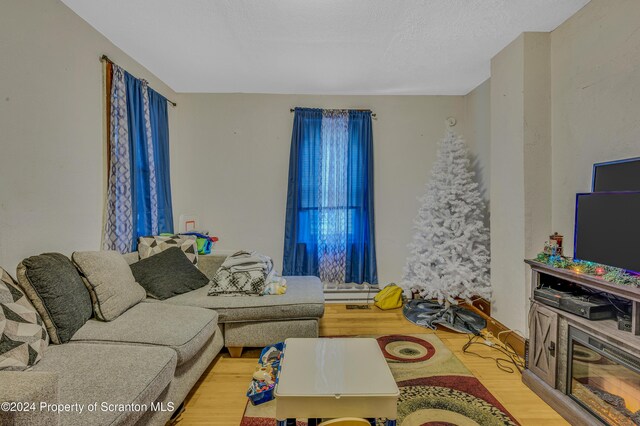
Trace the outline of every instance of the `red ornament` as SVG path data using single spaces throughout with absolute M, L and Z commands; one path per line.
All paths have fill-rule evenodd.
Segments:
M 606 270 L 602 267 L 596 267 L 595 272 L 598 276 L 604 275 L 605 271 Z

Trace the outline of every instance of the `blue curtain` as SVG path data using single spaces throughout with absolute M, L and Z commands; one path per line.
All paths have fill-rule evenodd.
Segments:
M 127 101 L 129 137 L 131 148 L 132 192 L 133 224 L 134 233 L 132 249 L 136 250 L 138 238 L 142 236 L 157 235 L 161 233 L 173 233 L 173 220 L 171 204 L 171 195 L 169 175 L 168 128 L 167 99 L 149 88 L 147 82 L 125 72 L 125 79 L 127 87 Z
M 347 206 L 324 206 L 319 204 L 324 197 L 320 197 L 320 181 L 333 178 L 321 176 L 323 147 L 330 142 L 325 140 L 332 132 L 323 132 L 323 119 L 334 119 L 334 115 L 325 113 L 320 109 L 296 108 L 295 112 L 290 155 L 283 265 L 283 275 L 322 275 L 319 270 L 323 253 L 319 253 L 320 222 L 319 211 L 338 208 L 346 212 L 346 269 L 343 273 L 345 282 L 377 284 L 373 181 L 373 147 L 371 111 L 348 111 L 347 135 L 342 135 L 347 141 L 347 178 L 343 190 L 346 194 Z
M 150 215 L 149 180 L 149 167 L 146 143 L 146 131 L 144 123 L 143 91 L 142 82 L 129 74 L 125 72 L 125 80 L 127 91 L 127 116 L 129 133 L 130 153 L 130 159 L 132 202 L 132 217 L 134 234 L 131 249 L 135 250 L 138 237 L 149 234 L 144 234 L 145 230 L 151 230 Z
M 104 249 L 126 252 L 137 249 L 138 237 L 173 231 L 173 222 L 169 173 L 169 156 L 167 99 L 148 87 L 148 82 L 136 78 L 114 64 L 113 83 L 111 97 L 111 112 L 109 182 L 106 207 L 106 219 L 103 243 Z
M 172 209 L 172 200 L 170 180 L 169 141 L 168 110 L 168 102 L 166 98 L 149 87 L 150 120 L 152 139 L 155 143 L 155 153 L 158 208 L 157 212 L 159 233 L 174 233 L 174 223 Z
M 371 111 L 349 111 L 349 121 L 348 130 L 349 134 L 348 195 L 350 209 L 352 216 L 349 222 L 348 242 L 347 259 L 346 282 L 378 284 L 375 242 L 374 194 L 373 179 L 373 143 Z
M 294 118 L 290 155 L 284 248 L 283 265 L 283 275 L 319 275 L 318 266 L 317 236 L 318 212 L 318 188 L 316 184 L 319 178 L 320 165 L 318 159 L 321 146 L 322 122 L 322 109 L 314 109 L 296 108 Z

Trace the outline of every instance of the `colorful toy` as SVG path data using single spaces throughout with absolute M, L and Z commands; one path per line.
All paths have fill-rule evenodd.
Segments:
M 284 343 L 277 343 L 277 344 L 265 347 L 262 351 L 256 368 L 253 374 L 253 379 L 248 389 L 247 396 L 253 405 L 258 405 L 270 401 L 274 398 L 273 392 L 278 379 L 278 375 L 283 354 L 284 347 Z
M 270 365 L 276 362 L 279 362 L 283 351 L 279 350 L 276 346 L 269 347 L 267 351 L 262 354 L 260 359 L 263 366 L 268 364 Z
M 210 236 L 206 234 L 195 232 L 185 232 L 177 235 L 169 233 L 161 233 L 160 236 L 169 236 L 174 237 L 187 236 L 191 236 L 196 238 L 196 242 L 198 254 L 210 254 L 216 242 L 219 241 L 219 238 L 214 236 Z
M 188 232 L 181 235 L 188 235 L 196 237 L 197 248 L 199 254 L 210 254 L 213 247 L 215 243 L 219 240 L 217 237 L 195 232 Z
M 275 376 L 273 368 L 270 366 L 264 366 L 262 367 L 257 367 L 253 375 L 253 379 L 256 381 L 263 382 L 269 385 L 275 382 Z

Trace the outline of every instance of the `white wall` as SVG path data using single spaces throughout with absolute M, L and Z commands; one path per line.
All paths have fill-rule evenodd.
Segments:
M 603 0 L 593 0 L 551 34 L 552 117 L 553 154 L 552 217 L 553 229 L 565 235 L 566 248 L 569 255 L 573 254 L 573 234 L 575 193 L 590 191 L 592 163 L 640 156 L 640 2 L 636 0 L 618 0 L 614 2 Z
M 550 60 L 550 33 L 525 33 L 524 73 L 524 112 L 523 121 L 524 131 L 523 150 L 525 228 L 524 233 L 524 259 L 532 259 L 541 251 L 551 232 L 551 165 Z M 525 267 L 523 275 L 524 284 L 514 300 L 514 304 L 523 306 L 519 316 L 520 323 L 515 322 L 511 327 L 519 330 L 528 337 L 527 316 L 522 314 L 528 312 L 531 289 L 531 276 L 529 268 Z M 505 319 L 506 323 L 511 323 L 510 319 Z M 500 321 L 501 315 L 495 316 Z
M 493 295 L 492 300 L 492 315 L 508 326 L 522 330 L 524 323 L 524 304 L 523 300 L 524 288 L 524 174 L 523 167 L 524 145 L 524 128 L 522 124 L 524 113 L 524 36 L 521 35 L 491 60 L 491 162 L 492 166 L 491 171 L 491 279 Z
M 491 136 L 491 83 L 489 78 L 465 96 L 465 118 L 463 124 L 465 129 L 464 135 L 470 150 L 473 170 L 476 172 L 476 176 L 480 185 L 480 189 L 487 203 L 489 202 L 491 166 L 491 152 L 490 148 Z M 489 223 L 489 215 L 485 218 Z
M 14 274 L 17 263 L 25 257 L 47 251 L 57 251 L 68 254 L 75 250 L 100 248 L 102 226 L 104 181 L 103 96 L 103 72 L 99 57 L 105 53 L 133 74 L 147 79 L 153 88 L 173 99 L 176 94 L 141 66 L 126 55 L 60 2 L 56 0 L 4 0 L 0 17 L 0 161 L 0 265 Z M 173 108 L 169 108 L 172 137 L 177 115 Z
M 492 316 L 509 327 L 526 334 L 526 309 L 529 291 L 528 273 L 523 261 L 534 256 L 543 245 L 551 224 L 550 203 L 550 183 L 551 139 L 550 128 L 549 33 L 524 33 L 493 58 L 491 68 L 491 187 L 491 238 L 492 258 L 491 262 L 493 294 Z
M 412 234 L 412 224 L 418 208 L 417 197 L 422 194 L 435 157 L 437 143 L 446 131 L 445 120 L 449 115 L 458 118 L 457 132 L 485 135 L 477 141 L 468 136 L 473 153 L 479 160 L 478 168 L 486 177 L 488 166 L 481 163 L 489 157 L 489 143 L 486 124 L 483 130 L 477 130 L 475 125 L 466 125 L 466 101 L 464 97 L 412 96 L 314 96 L 235 94 L 185 94 L 181 96 L 180 144 L 172 143 L 172 155 L 175 216 L 186 212 L 198 214 L 203 226 L 221 238 L 219 249 L 251 248 L 270 254 L 280 268 L 282 259 L 290 141 L 293 117 L 289 109 L 296 106 L 335 108 L 370 108 L 378 115 L 374 123 L 374 153 L 376 236 L 379 280 L 382 284 L 400 279 Z M 482 113 L 477 122 L 484 123 L 487 117 Z

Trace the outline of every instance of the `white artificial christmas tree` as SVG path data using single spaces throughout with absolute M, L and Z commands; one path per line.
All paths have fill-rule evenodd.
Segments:
M 416 232 L 410 245 L 411 252 L 407 260 L 401 285 L 408 292 L 416 289 L 424 299 L 437 299 L 440 304 L 455 304 L 456 296 L 468 300 L 473 296 L 490 297 L 490 287 L 489 274 L 490 267 L 489 240 L 489 231 L 484 222 L 485 205 L 474 177 L 475 173 L 471 170 L 466 145 L 463 139 L 449 131 L 446 136 L 440 143 L 436 161 L 424 196 L 420 199 L 422 203 L 415 221 Z

